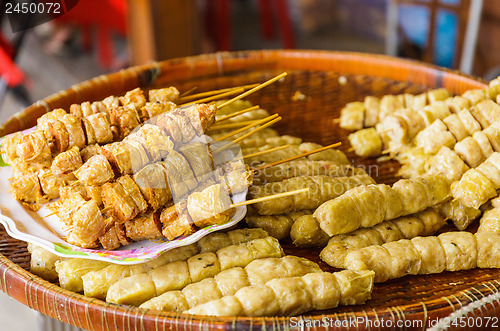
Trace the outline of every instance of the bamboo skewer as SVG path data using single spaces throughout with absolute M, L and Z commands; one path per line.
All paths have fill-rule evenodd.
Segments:
M 182 104 L 178 105 L 178 107 L 182 107 L 197 103 L 205 103 L 211 101 L 217 100 L 232 95 L 241 93 L 245 91 L 243 88 L 237 88 L 230 91 L 212 96 L 200 99 Z M 218 110 L 222 107 L 217 107 Z
M 210 126 L 210 130 L 220 130 L 236 128 L 249 125 L 258 121 L 260 120 L 246 120 L 248 121 L 243 121 L 232 123 L 217 125 L 213 125 L 211 128 Z
M 301 189 L 288 192 L 281 193 L 274 195 L 258 198 L 244 201 L 237 203 L 231 204 L 230 207 L 231 208 L 257 203 L 274 199 L 278 198 L 297 194 L 302 193 L 309 191 L 309 188 L 305 188 Z
M 257 132 L 262 130 L 268 127 L 281 120 L 283 118 L 279 117 L 278 117 L 261 126 L 256 128 L 231 142 L 229 142 L 223 146 L 219 148 L 213 152 L 214 154 L 222 151 L 235 145 L 240 141 L 256 133 Z
M 283 163 L 295 160 L 296 159 L 310 155 L 316 153 L 329 149 L 337 147 L 341 145 L 341 143 L 340 142 L 319 148 L 315 150 L 303 153 L 292 157 L 264 165 L 254 169 L 258 171 L 259 171 L 269 167 L 277 165 Z
M 196 90 L 197 90 L 197 87 L 196 86 L 179 95 L 179 99 L 181 99 L 188 96 L 189 95 Z
M 216 141 L 221 141 L 226 139 L 234 135 L 242 132 L 254 127 L 258 125 L 266 122 L 270 120 L 279 116 L 278 114 L 274 114 L 272 115 L 260 120 L 258 120 L 252 124 L 250 124 L 244 127 L 237 130 L 231 132 L 215 140 Z
M 272 152 L 288 148 L 291 146 L 289 145 L 285 145 L 276 147 L 266 150 L 257 152 L 250 154 L 244 155 L 243 158 L 249 158 L 266 154 Z
M 256 110 L 260 108 L 261 107 L 257 105 L 255 106 L 241 110 L 236 112 L 222 117 L 216 120 L 215 123 L 217 123 L 234 117 L 251 111 Z
M 266 123 L 255 129 L 236 139 L 232 142 L 233 144 L 237 143 L 242 140 L 245 139 L 251 135 L 255 134 L 255 133 L 264 129 L 274 124 L 282 119 L 279 115 L 278 117 Z
M 234 87 L 226 88 L 215 90 L 210 91 L 202 92 L 188 96 L 180 97 L 181 101 L 184 102 L 189 102 L 197 99 L 216 95 L 235 90 L 236 89 L 243 89 L 245 90 L 250 89 L 259 85 L 260 84 L 250 84 L 248 85 L 238 86 Z
M 259 85 L 253 88 L 248 91 L 241 94 L 217 106 L 217 109 L 220 109 L 230 104 L 247 96 L 269 85 L 282 78 L 286 76 L 287 74 L 288 73 L 284 72 L 283 73 Z

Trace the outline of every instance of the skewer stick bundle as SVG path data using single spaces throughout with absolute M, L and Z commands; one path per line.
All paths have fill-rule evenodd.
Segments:
M 232 118 L 248 112 L 259 109 L 260 107 L 261 106 L 257 105 L 255 106 L 238 111 L 228 115 L 224 116 L 220 118 L 215 121 L 216 123 Z
M 282 160 L 264 165 L 257 168 L 254 170 L 262 170 L 266 168 L 270 167 L 287 162 L 292 161 L 296 159 L 311 155 L 322 151 L 340 146 L 341 144 L 340 142 L 319 148 L 315 150 L 303 153 L 299 155 L 295 156 Z
M 243 92 L 244 92 L 244 88 L 237 88 L 224 93 L 223 93 L 208 97 L 193 101 L 178 105 L 180 106 L 178 107 L 183 107 L 197 103 L 205 103 L 211 101 L 218 100 L 226 97 L 229 96 Z

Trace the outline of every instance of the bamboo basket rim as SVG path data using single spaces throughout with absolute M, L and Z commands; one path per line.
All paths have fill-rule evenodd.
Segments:
M 45 112 L 63 105 L 76 102 L 91 101 L 101 98 L 100 90 L 94 95 L 95 86 L 105 86 L 102 97 L 139 86 L 146 87 L 157 81 L 158 77 L 166 77 L 165 85 L 170 81 L 195 79 L 199 77 L 219 76 L 252 70 L 256 68 L 278 70 L 293 70 L 332 71 L 333 62 L 344 64 L 349 74 L 361 74 L 380 77 L 389 77 L 396 81 L 409 82 L 431 87 L 444 85 L 453 93 L 460 93 L 469 88 L 483 88 L 486 82 L 478 78 L 440 67 L 411 60 L 395 58 L 389 56 L 347 52 L 296 50 L 261 50 L 257 51 L 225 52 L 162 61 L 122 70 L 116 73 L 100 76 L 73 86 L 39 101 L 12 117 L 0 127 L 0 136 L 24 128 L 33 122 L 33 116 L 39 117 Z M 0 288 L 6 293 L 22 303 L 47 315 L 73 325 L 92 330 L 100 328 L 93 325 L 99 321 L 108 323 L 111 315 L 116 319 L 127 318 L 129 328 L 144 328 L 144 324 L 175 328 L 186 327 L 231 329 L 239 327 L 249 328 L 270 325 L 288 328 L 290 323 L 290 317 L 251 318 L 243 317 L 213 317 L 185 315 L 114 305 L 65 290 L 30 273 L 0 253 Z M 302 318 L 319 319 L 326 317 L 341 319 L 355 318 L 361 316 L 378 319 L 382 316 L 395 316 L 405 318 L 405 312 L 424 312 L 426 317 L 429 309 L 438 316 L 447 316 L 461 306 L 473 301 L 464 290 L 449 297 L 411 303 L 405 306 L 383 307 L 379 310 L 365 311 L 362 306 L 354 307 L 350 313 L 343 316 L 332 315 L 303 315 Z M 478 284 L 471 289 L 484 296 L 498 291 L 499 281 Z M 37 295 L 43 295 L 47 302 L 36 302 Z M 75 318 L 67 309 L 73 309 L 74 313 L 86 315 Z M 62 314 L 56 307 L 63 304 L 66 314 Z M 452 299 L 458 303 L 452 305 Z

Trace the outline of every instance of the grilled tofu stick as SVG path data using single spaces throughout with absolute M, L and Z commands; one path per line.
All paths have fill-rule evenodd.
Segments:
M 475 268 L 500 268 L 500 234 L 487 232 L 472 234 L 468 232 L 447 232 L 438 236 L 422 237 L 417 237 L 410 240 L 401 240 L 385 244 L 366 247 L 348 253 L 345 260 L 346 268 L 352 270 L 373 270 L 375 274 L 375 282 L 382 282 L 407 275 L 429 274 L 440 273 L 444 271 L 452 271 L 467 270 Z
M 304 193 L 257 203 L 253 206 L 260 215 L 275 215 L 284 214 L 289 212 L 316 208 L 324 202 L 339 196 L 350 189 L 357 186 L 364 185 L 373 184 L 374 180 L 369 175 L 358 175 L 360 176 L 342 177 L 316 176 L 306 176 L 290 178 L 280 182 L 269 183 L 264 185 L 255 185 L 249 188 L 249 193 L 252 198 L 258 198 L 285 192 L 289 192 L 300 188 L 309 187 L 309 191 Z
M 317 264 L 306 259 L 294 256 L 285 256 L 280 258 L 265 258 L 252 261 L 245 267 L 235 267 L 222 271 L 214 276 L 195 283 L 189 284 L 181 290 L 172 290 L 156 296 L 141 304 L 140 308 L 154 309 L 156 310 L 176 312 L 180 313 L 193 307 L 214 300 L 219 299 L 225 296 L 234 295 L 239 289 L 249 286 L 263 285 L 269 280 L 281 278 L 298 277 L 311 273 L 318 273 L 322 271 Z M 136 297 L 121 297 L 119 301 L 115 300 L 111 301 L 116 303 L 137 305 Z M 112 288 L 108 293 L 108 297 L 111 297 Z
M 411 239 L 420 236 L 428 236 L 433 234 L 446 224 L 444 218 L 436 212 L 429 208 L 425 211 L 409 216 L 403 216 L 391 221 L 385 221 L 376 225 L 371 228 L 364 228 L 345 234 L 335 236 L 330 239 L 327 246 L 320 252 L 320 258 L 331 266 L 337 268 L 345 269 L 345 258 L 349 252 L 365 247 L 373 245 L 378 245 L 402 239 Z
M 335 273 L 310 273 L 301 277 L 284 278 L 271 280 L 262 285 L 250 286 L 239 289 L 234 295 L 228 296 L 196 306 L 184 312 L 195 315 L 230 316 L 292 316 L 312 310 L 322 310 L 335 308 L 339 305 L 351 305 L 362 304 L 371 298 L 374 273 L 370 271 L 351 271 L 346 270 Z
M 415 111 L 419 110 L 432 103 L 449 98 L 450 94 L 446 89 L 440 88 L 417 95 L 407 93 L 396 95 L 386 95 L 381 98 L 370 96 L 365 97 L 364 102 L 353 102 L 349 103 L 341 110 L 340 127 L 349 130 L 358 130 L 369 127 L 373 127 L 378 123 L 383 121 L 386 117 L 403 109 L 409 109 Z
M 265 237 L 221 248 L 214 252 L 209 252 L 193 255 L 187 258 L 176 260 L 180 262 L 166 262 L 151 268 L 146 265 L 138 265 L 129 267 L 114 265 L 109 266 L 99 271 L 87 273 L 83 278 L 84 291 L 86 296 L 95 297 L 101 299 L 105 299 L 108 292 L 113 286 L 118 293 L 112 295 L 131 295 L 132 290 L 142 291 L 140 287 L 134 289 L 128 288 L 122 289 L 119 282 L 129 282 L 124 278 L 135 275 L 147 273 L 155 281 L 155 286 L 160 292 L 163 287 L 165 291 L 177 289 L 180 284 L 184 284 L 181 288 L 189 283 L 199 281 L 205 278 L 211 277 L 223 270 L 239 266 L 243 267 L 255 259 L 267 257 L 281 257 L 283 253 L 278 241 L 271 237 Z
M 186 260 L 190 257 L 199 253 L 214 252 L 220 249 L 234 244 L 238 244 L 250 241 L 254 239 L 263 238 L 267 236 L 266 232 L 260 229 L 239 229 L 226 232 L 217 232 L 211 233 L 204 237 L 194 244 L 173 249 L 164 253 L 157 258 L 144 263 L 145 269 L 150 270 L 161 266 L 165 264 L 182 260 Z M 59 283 L 62 288 L 76 292 L 83 292 L 84 290 L 82 277 L 91 271 L 95 271 L 94 278 L 99 279 L 103 282 L 111 282 L 105 277 L 116 277 L 115 269 L 123 270 L 123 274 L 130 274 L 137 271 L 137 267 L 131 266 L 120 266 L 105 262 L 86 259 L 74 258 L 61 260 L 55 264 L 55 270 L 59 279 Z M 107 267 L 110 267 L 105 271 L 97 272 Z
M 437 103 L 440 107 L 436 108 L 434 104 L 429 105 L 426 110 L 421 111 L 421 118 L 406 110 L 395 113 L 394 116 L 389 116 L 376 127 L 376 135 L 373 131 L 361 130 L 351 134 L 350 140 L 357 154 L 363 156 L 380 156 L 376 152 L 388 149 L 393 152 L 399 152 L 414 139 L 416 146 L 425 149 L 425 153 L 436 153 L 442 145 L 452 148 L 454 144 L 472 135 L 476 132 L 486 128 L 500 118 L 500 108 L 493 100 L 499 92 L 493 80 L 489 87 L 484 90 L 468 91 L 461 96 L 453 97 Z M 382 144 L 383 148 L 376 148 Z
M 382 222 L 418 212 L 443 202 L 450 197 L 450 190 L 449 183 L 443 175 L 428 175 L 410 179 L 404 179 L 397 182 L 391 187 L 385 184 L 362 186 L 351 189 L 339 197 L 323 203 L 313 214 L 323 230 L 330 236 L 347 233 L 362 227 L 371 227 Z

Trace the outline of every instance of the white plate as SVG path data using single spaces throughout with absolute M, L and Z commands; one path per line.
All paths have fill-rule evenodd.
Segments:
M 136 242 L 113 251 L 86 249 L 69 244 L 62 239 L 67 234 L 64 229 L 64 225 L 56 215 L 44 217 L 52 212 L 43 204 L 38 212 L 28 210 L 15 200 L 10 192 L 9 180 L 12 176 L 12 171 L 10 167 L 0 167 L 0 223 L 4 225 L 8 234 L 14 238 L 35 244 L 44 248 L 59 256 L 69 258 L 82 258 L 91 259 L 126 265 L 142 263 L 150 260 L 171 249 L 193 243 L 212 232 L 228 228 L 238 223 L 246 214 L 246 206 L 237 207 L 236 212 L 230 221 L 224 224 L 209 226 L 199 230 L 189 236 L 170 241 L 165 240 L 151 241 L 147 240 Z M 234 203 L 246 200 L 246 191 L 233 196 Z

